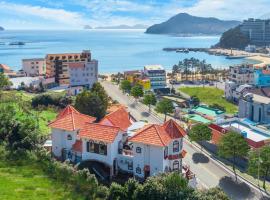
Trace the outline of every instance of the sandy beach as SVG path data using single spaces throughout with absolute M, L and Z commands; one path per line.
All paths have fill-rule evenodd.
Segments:
M 255 66 L 262 67 L 266 65 L 269 65 L 270 63 L 270 57 L 265 55 L 254 55 L 256 56 L 251 56 L 246 59 L 251 60 L 255 60 L 261 62 L 261 63 L 255 65 Z

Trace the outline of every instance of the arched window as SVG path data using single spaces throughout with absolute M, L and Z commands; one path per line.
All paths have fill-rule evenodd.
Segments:
M 102 142 L 100 142 L 99 145 L 99 154 L 106 155 L 107 155 L 107 145 L 106 145 Z
M 139 167 L 136 168 L 136 173 L 139 174 L 141 174 L 141 168 Z
M 141 153 L 141 147 L 136 147 L 136 153 Z
M 179 170 L 179 160 L 178 162 L 177 160 L 173 162 L 173 170 Z
M 168 147 L 165 147 L 164 152 L 164 158 L 165 160 L 168 156 Z
M 69 133 L 67 136 L 67 140 L 72 140 L 72 137 Z
M 179 143 L 176 139 L 173 143 L 173 152 L 179 152 Z

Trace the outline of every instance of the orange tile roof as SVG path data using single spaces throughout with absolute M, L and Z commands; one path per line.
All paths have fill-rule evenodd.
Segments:
M 76 142 L 72 145 L 72 149 L 77 152 L 82 152 L 82 140 L 76 140 Z
M 157 146 L 167 146 L 171 141 L 171 140 L 184 137 L 185 134 L 186 136 L 186 132 L 175 122 L 173 120 L 169 120 L 161 126 L 162 125 L 151 124 L 153 125 L 147 125 L 142 129 L 137 132 L 134 136 L 129 139 L 130 142 L 135 142 L 152 145 Z
M 120 130 L 120 128 L 118 127 L 105 125 L 94 123 L 86 123 L 84 127 L 79 131 L 79 137 L 93 140 L 102 141 L 108 143 L 112 143 Z
M 69 105 L 61 112 L 53 122 L 49 123 L 49 127 L 54 128 L 62 129 L 63 130 L 72 131 L 80 129 L 84 126 L 85 123 L 89 122 L 93 122 L 97 119 L 96 118 L 86 115 L 79 113 L 76 109 Z
M 129 117 L 129 114 L 124 106 L 120 106 L 118 109 L 110 113 L 103 118 L 100 122 L 102 125 L 102 122 L 106 119 L 110 121 L 113 126 L 116 126 L 121 128 L 121 130 L 126 131 L 127 129 L 131 124 Z

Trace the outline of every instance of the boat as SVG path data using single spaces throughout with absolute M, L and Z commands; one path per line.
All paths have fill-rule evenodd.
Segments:
M 13 42 L 9 43 L 9 45 L 25 45 L 25 43 L 23 42 Z
M 226 59 L 241 59 L 246 57 L 247 56 L 240 55 L 238 56 L 226 56 Z

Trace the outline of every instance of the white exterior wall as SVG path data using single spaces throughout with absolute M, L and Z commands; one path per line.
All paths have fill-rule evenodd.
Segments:
M 103 155 L 89 152 L 87 152 L 87 148 L 86 146 L 89 139 L 87 139 L 83 138 L 82 141 L 83 141 L 82 146 L 83 144 L 82 151 L 82 160 L 96 160 L 100 162 L 102 162 L 110 166 L 114 165 L 113 164 L 113 160 L 117 158 L 118 152 L 118 143 L 122 138 L 122 133 L 119 132 L 115 139 L 113 143 L 108 143 L 107 146 L 107 155 Z M 101 141 L 95 141 L 98 143 Z
M 68 150 L 70 150 L 71 149 L 73 144 L 76 142 L 77 136 L 77 131 L 67 131 L 59 129 L 52 128 L 52 151 L 55 156 L 60 157 L 62 154 L 62 149 L 65 148 Z M 73 136 L 72 137 L 72 140 L 68 140 L 67 137 L 69 135 Z
M 23 70 L 26 74 L 28 76 L 34 76 L 45 75 L 46 65 L 45 59 L 23 59 L 22 62 Z
M 90 89 L 94 83 L 97 82 L 98 78 L 98 61 L 94 60 L 91 61 L 86 63 L 84 68 L 74 68 L 70 67 L 69 69 L 70 79 L 70 85 L 73 86 L 89 86 Z

